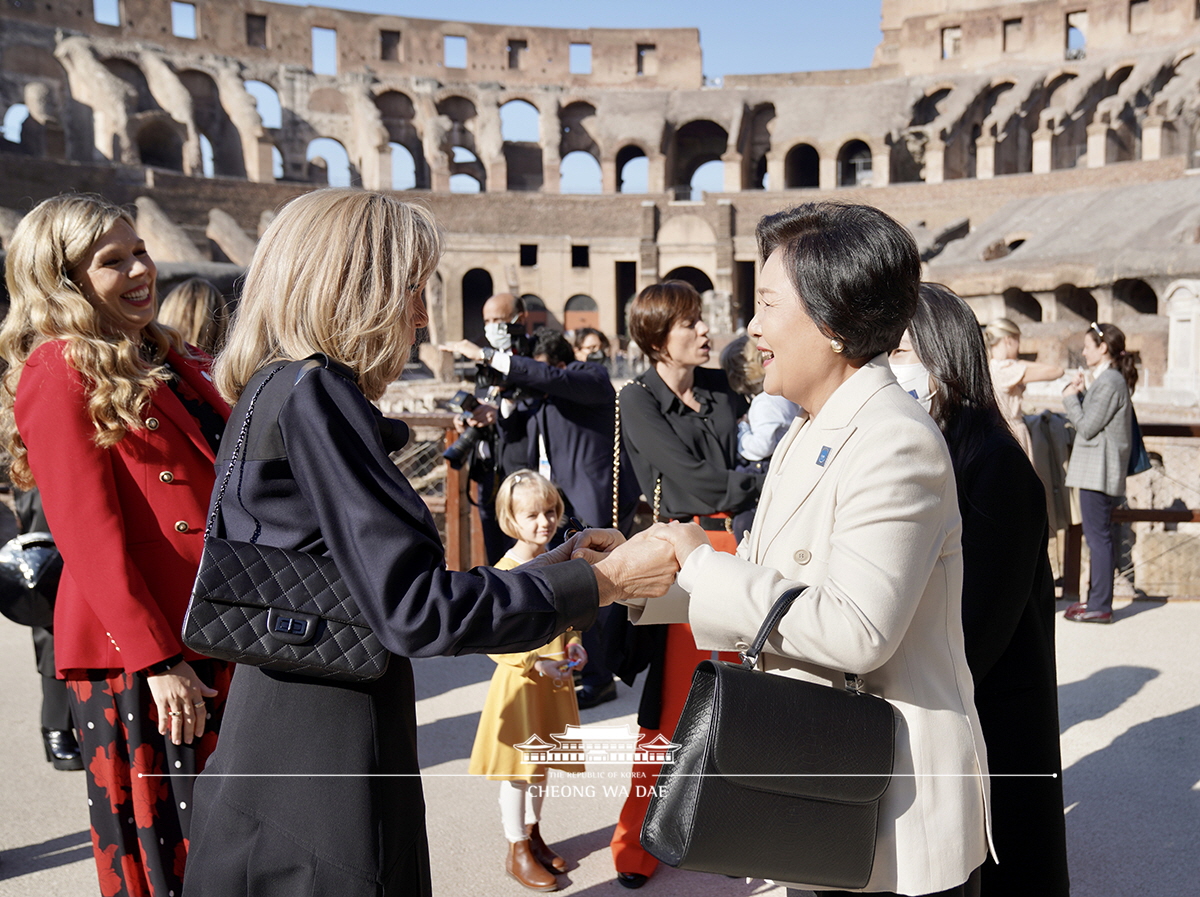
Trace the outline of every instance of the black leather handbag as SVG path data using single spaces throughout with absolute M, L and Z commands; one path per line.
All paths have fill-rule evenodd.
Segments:
M 29 532 L 15 537 L 0 547 L 0 614 L 21 625 L 48 628 L 53 625 L 54 603 L 63 565 L 62 559 L 49 532 Z
M 641 832 L 641 843 L 651 854 L 670 866 L 691 870 L 835 888 L 860 889 L 868 883 L 874 859 L 880 801 L 890 781 L 894 759 L 895 714 L 887 700 L 861 692 L 861 679 L 846 673 L 846 690 L 755 670 L 765 640 L 802 589 L 792 589 L 778 599 L 741 664 L 703 660 L 695 670 L 691 688 L 672 740 L 679 746 L 658 777 Z
M 206 526 L 204 549 L 184 624 L 183 643 L 194 651 L 224 660 L 259 666 L 270 670 L 345 681 L 364 681 L 379 678 L 386 670 L 390 656 L 361 613 L 331 557 L 257 544 L 257 534 L 248 542 L 223 539 L 215 535 L 221 504 L 232 473 L 245 444 L 253 411 L 259 395 L 282 366 L 269 373 L 253 395 Z

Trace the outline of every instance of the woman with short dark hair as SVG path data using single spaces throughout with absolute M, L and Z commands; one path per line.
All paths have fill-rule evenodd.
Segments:
M 975 701 L 987 749 L 991 781 L 993 836 L 1001 863 L 986 861 L 981 869 L 981 896 L 1028 894 L 1063 897 L 1069 893 L 1062 785 L 1054 633 L 1054 578 L 1047 552 L 1049 533 L 1043 485 L 1007 425 L 993 389 L 987 354 L 974 313 L 957 295 L 939 284 L 922 284 L 918 308 L 909 327 L 914 354 L 932 382 L 931 414 L 946 438 L 954 468 L 963 527 L 963 622 L 967 661 L 975 681 Z
M 722 370 L 703 367 L 710 357 L 709 329 L 701 317 L 702 302 L 694 287 L 679 280 L 645 287 L 630 306 L 629 333 L 653 365 L 623 388 L 620 397 L 622 438 L 638 483 L 659 517 L 700 522 L 713 546 L 731 553 L 737 548 L 732 516 L 756 504 L 764 478 L 760 473 L 737 471 L 737 422 L 750 405 L 745 397 L 732 391 Z M 660 734 L 670 737 L 680 714 L 695 665 L 710 653 L 698 652 L 686 624 L 658 628 L 646 638 L 652 642 L 650 666 L 638 716 L 644 744 Z M 612 850 L 619 883 L 630 888 L 640 887 L 657 867 L 657 860 L 640 845 L 639 834 L 659 764 L 634 764 L 635 788 L 631 788 L 612 839 Z
M 805 408 L 808 418 L 792 426 L 776 448 L 752 532 L 733 557 L 713 551 L 702 528 L 691 525 L 658 525 L 648 532 L 675 545 L 680 590 L 629 605 L 640 623 L 688 621 L 700 650 L 738 650 L 750 645 L 775 602 L 790 589 L 803 589 L 768 639 L 757 666 L 765 671 L 841 688 L 846 673 L 858 674 L 866 691 L 889 700 L 897 715 L 894 772 L 880 805 L 873 866 L 864 892 L 965 895 L 988 850 L 988 769 L 962 633 L 960 518 L 950 455 L 936 424 L 895 380 L 885 354 L 896 346 L 917 305 L 920 257 L 912 235 L 882 211 L 864 206 L 812 202 L 765 218 L 757 228 L 762 264 L 755 315 L 747 330 L 764 359 L 764 391 L 785 396 Z M 588 539 L 597 546 L 620 541 L 609 534 Z

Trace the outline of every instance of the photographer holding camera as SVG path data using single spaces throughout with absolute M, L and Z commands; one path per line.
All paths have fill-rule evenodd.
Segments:
M 614 431 L 616 395 L 605 366 L 594 362 L 576 361 L 573 348 L 558 330 L 542 330 L 537 333 L 530 355 L 506 354 L 494 347 L 480 348 L 467 339 L 439 347 L 487 366 L 509 387 L 517 389 L 523 398 L 514 403 L 501 403 L 498 413 L 485 411 L 483 404 L 472 414 L 478 421 L 491 417 L 499 433 L 501 468 L 497 475 L 524 468 L 538 470 L 562 490 L 568 514 L 591 526 L 613 526 L 629 534 L 640 491 L 627 460 L 623 458 L 617 519 L 613 520 Z M 601 654 L 594 643 L 595 631 L 588 631 L 583 640 L 593 659 L 584 672 L 584 683 L 578 697 L 582 710 L 616 698 L 616 687 L 610 672 L 600 667 Z
M 488 564 L 494 564 L 512 544 L 512 539 L 503 533 L 496 520 L 494 502 L 496 487 L 506 473 L 524 467 L 526 448 L 516 433 L 506 440 L 496 425 L 501 413 L 506 417 L 515 414 L 523 421 L 528 400 L 518 390 L 507 385 L 502 374 L 486 361 L 495 355 L 531 354 L 533 340 L 526 332 L 526 310 L 522 299 L 510 293 L 492 295 L 483 305 L 484 332 L 489 345 L 483 349 L 467 339 L 439 347 L 442 351 L 454 352 L 477 362 L 474 394 L 462 389 L 447 403 L 459 416 L 456 423 L 462 435 L 442 454 L 456 470 L 467 464 L 470 478 L 477 483 L 477 501 Z

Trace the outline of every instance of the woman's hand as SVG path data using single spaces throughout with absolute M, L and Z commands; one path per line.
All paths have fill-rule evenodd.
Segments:
M 1063 395 L 1083 393 L 1085 386 L 1085 376 L 1083 372 L 1078 370 L 1067 385 L 1063 388 Z
M 670 542 L 674 548 L 677 564 L 681 568 L 693 551 L 700 546 L 711 544 L 703 529 L 695 523 L 673 523 L 669 524 L 659 524 L 651 528 L 650 532 L 657 538 Z
M 626 542 L 625 538 L 617 529 L 587 529 L 577 534 L 564 544 L 572 548 L 571 558 L 582 558 L 593 564 L 606 557 L 612 550 Z
M 207 717 L 207 709 L 203 698 L 216 696 L 218 691 L 204 684 L 196 675 L 188 663 L 182 661 L 165 673 L 149 675 L 147 681 L 157 709 L 159 721 L 158 730 L 160 734 L 168 735 L 174 744 L 190 743 L 204 734 Z
M 614 547 L 593 564 L 600 595 L 599 605 L 603 607 L 615 601 L 643 600 L 663 596 L 674 581 L 679 568 L 672 543 L 651 534 L 658 528 L 653 527 Z M 577 553 L 582 557 L 589 549 L 584 549 Z
M 588 655 L 586 650 L 581 643 L 574 642 L 567 645 L 566 653 L 568 661 L 574 664 L 572 669 L 580 669 L 585 666 L 588 660 Z

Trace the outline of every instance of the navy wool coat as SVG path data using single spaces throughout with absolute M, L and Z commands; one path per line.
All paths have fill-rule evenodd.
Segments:
M 184 893 L 189 897 L 328 895 L 335 897 L 429 894 L 430 877 L 416 741 L 415 702 L 410 657 L 533 650 L 569 628 L 584 629 L 594 620 L 598 598 L 594 575 L 582 560 L 522 573 L 481 568 L 466 572 L 447 571 L 440 536 L 425 505 L 388 457 L 408 439 L 406 426 L 386 419 L 364 398 L 349 370 L 321 356 L 283 365 L 257 400 L 242 461 L 238 462 L 220 510 L 224 536 L 247 541 L 260 525 L 260 543 L 332 556 L 370 624 L 392 655 L 386 675 L 368 683 L 342 683 L 239 666 L 233 679 L 218 747 L 195 788 L 195 808 Z M 231 419 L 218 467 L 218 486 L 256 386 L 282 363 L 269 365 L 251 380 Z

